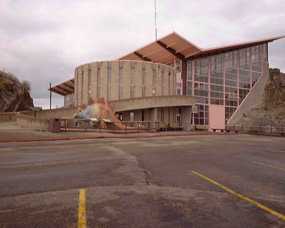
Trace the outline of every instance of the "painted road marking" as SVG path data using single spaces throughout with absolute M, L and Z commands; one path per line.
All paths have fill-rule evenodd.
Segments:
M 237 196 L 251 203 L 256 205 L 260 208 L 284 220 L 285 220 L 285 215 L 283 215 L 271 209 L 266 207 L 259 203 L 255 201 L 250 199 L 247 197 L 235 192 L 232 190 L 226 187 L 211 179 L 201 174 L 194 171 L 190 171 L 193 173 L 201 177 L 218 186 L 231 193 L 232 194 Z
M 263 163 L 257 162 L 253 162 L 253 163 L 261 165 L 266 166 L 273 168 L 278 169 L 285 171 L 285 169 L 274 166 L 268 165 Z
M 80 189 L 79 192 L 79 200 L 78 217 L 78 228 L 86 228 L 87 223 L 86 216 L 86 193 L 85 189 Z

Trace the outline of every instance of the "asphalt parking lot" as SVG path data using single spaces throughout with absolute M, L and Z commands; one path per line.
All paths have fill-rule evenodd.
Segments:
M 107 139 L 12 143 L 0 143 L 0 227 L 100 227 L 238 227 L 285 227 L 285 138 L 247 135 L 194 135 L 192 136 L 151 138 L 147 139 Z

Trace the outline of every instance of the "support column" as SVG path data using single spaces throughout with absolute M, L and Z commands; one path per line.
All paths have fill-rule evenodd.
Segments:
M 184 92 L 181 94 L 186 95 L 187 91 L 187 62 L 188 61 L 184 60 L 182 62 L 182 68 L 181 75 L 183 83 L 183 90 L 182 92 Z
M 194 129 L 194 125 L 191 125 L 192 108 L 193 107 L 190 106 L 186 107 L 181 107 L 181 120 L 183 128 L 183 130 L 188 131 L 193 131 Z
M 158 109 L 156 108 L 152 108 L 151 110 L 150 108 L 149 116 L 149 120 L 152 121 L 157 121 L 158 118 L 157 117 Z M 151 123 L 150 127 L 153 128 L 155 127 L 155 123 Z

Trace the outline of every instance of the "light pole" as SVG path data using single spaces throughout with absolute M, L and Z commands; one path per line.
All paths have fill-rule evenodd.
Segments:
M 51 84 L 50 82 L 50 108 L 51 110 L 52 97 Z

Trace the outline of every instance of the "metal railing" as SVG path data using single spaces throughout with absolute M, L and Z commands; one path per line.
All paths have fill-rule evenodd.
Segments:
M 243 124 L 239 125 L 234 125 L 226 126 L 226 131 L 234 131 L 242 133 L 257 134 L 277 135 L 285 135 L 285 125 L 280 125 L 276 126 L 272 125 L 254 125 Z
M 159 125 L 158 127 L 159 123 L 158 121 L 104 121 L 105 126 L 103 129 L 100 123 L 101 121 L 102 120 L 94 121 L 93 121 L 89 119 L 81 119 L 75 118 L 77 119 L 60 119 L 60 130 L 63 131 L 89 131 L 110 132 L 127 133 L 134 132 L 143 132 L 158 131 Z M 120 127 L 115 124 L 120 124 Z

